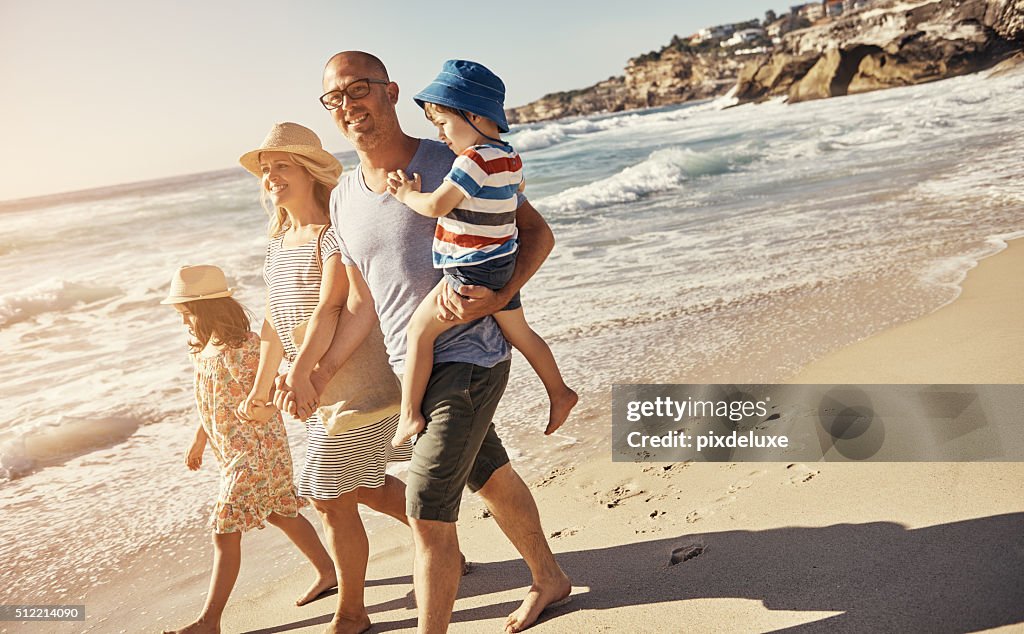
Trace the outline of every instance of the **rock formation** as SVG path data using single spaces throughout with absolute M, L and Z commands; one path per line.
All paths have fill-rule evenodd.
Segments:
M 1024 49 L 1024 0 L 877 0 L 863 9 L 786 34 L 769 55 L 731 55 L 716 46 L 694 49 L 677 37 L 662 50 L 630 59 L 623 73 L 585 89 L 549 94 L 531 104 L 506 110 L 511 122 L 522 123 L 603 112 L 612 112 L 672 104 L 726 94 L 732 88 L 740 103 L 782 96 L 792 103 L 937 80 L 988 68 Z
M 704 54 L 690 52 L 682 46 L 671 44 L 661 50 L 629 60 L 623 76 L 615 76 L 586 89 L 549 94 L 527 105 L 506 110 L 510 122 L 523 123 L 603 112 L 612 112 L 667 105 L 724 94 L 733 86 L 745 58 L 716 52 Z
M 771 55 L 751 62 L 740 74 L 734 95 L 742 102 L 786 95 L 789 103 L 908 85 L 956 76 L 992 66 L 1024 46 L 1024 0 L 920 0 L 913 2 L 889 0 L 833 21 L 789 33 Z

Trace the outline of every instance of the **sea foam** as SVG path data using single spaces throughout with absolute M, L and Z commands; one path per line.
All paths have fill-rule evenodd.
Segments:
M 734 158 L 727 154 L 714 152 L 704 153 L 685 148 L 672 147 L 655 151 L 642 162 L 624 169 L 608 178 L 566 190 L 537 202 L 542 208 L 554 214 L 562 212 L 583 210 L 636 201 L 651 194 L 679 188 L 687 179 L 709 175 L 722 174 L 733 168 Z
M 86 304 L 114 297 L 121 293 L 120 289 L 113 287 L 94 286 L 55 279 L 50 279 L 0 297 L 0 329 L 16 323 L 33 318 L 48 312 L 62 312 L 80 304 Z

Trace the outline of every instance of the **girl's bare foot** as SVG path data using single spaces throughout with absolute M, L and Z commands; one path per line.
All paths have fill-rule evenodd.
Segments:
M 426 422 L 422 414 L 418 414 L 406 416 L 404 415 L 400 417 L 399 423 L 391 443 L 393 447 L 398 448 L 424 429 Z
M 202 617 L 196 621 L 182 628 L 174 630 L 165 630 L 162 634 L 219 634 L 220 630 L 219 626 L 219 622 L 215 623 L 206 622 Z
M 305 593 L 300 598 L 295 601 L 295 606 L 303 606 L 319 598 L 329 590 L 337 587 L 337 581 L 336 574 L 333 570 L 329 576 L 319 576 Z
M 560 428 L 567 419 L 572 410 L 578 402 L 578 396 L 576 392 L 566 386 L 563 391 L 557 395 L 550 398 L 550 407 L 549 422 L 544 433 L 550 435 Z

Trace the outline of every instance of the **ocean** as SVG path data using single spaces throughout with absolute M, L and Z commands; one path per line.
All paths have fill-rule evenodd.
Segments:
M 547 408 L 543 387 L 520 356 L 514 360 L 513 377 L 496 421 L 521 471 L 534 476 L 554 464 L 608 444 L 611 385 L 638 382 L 775 382 L 830 351 L 898 323 L 932 312 L 955 298 L 966 271 L 1024 231 L 1024 73 L 993 77 L 977 74 L 930 84 L 792 105 L 777 102 L 733 107 L 727 98 L 653 110 L 518 126 L 508 138 L 523 155 L 529 198 L 551 225 L 558 241 L 554 253 L 522 293 L 533 327 L 550 342 L 568 382 L 583 395 L 579 413 L 553 438 L 542 437 Z M 0 205 L 0 347 L 6 350 L 0 433 L 0 556 L 5 574 L 0 603 L 84 603 L 105 589 L 126 607 L 139 605 L 126 588 L 129 576 L 174 560 L 163 576 L 208 575 L 206 521 L 217 487 L 211 455 L 199 473 L 188 472 L 182 460 L 196 424 L 184 334 L 175 313 L 159 303 L 177 266 L 210 262 L 224 268 L 241 301 L 259 316 L 264 312 L 262 268 L 266 222 L 255 179 L 241 168 Z M 265 572 L 239 584 L 272 581 L 277 565 L 298 560 L 291 548 L 268 556 Z M 288 425 L 297 469 L 305 449 L 302 426 Z M 347 170 L 355 167 L 355 154 L 338 155 Z

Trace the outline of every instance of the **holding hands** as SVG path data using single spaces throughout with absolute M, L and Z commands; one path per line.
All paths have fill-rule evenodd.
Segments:
M 272 402 L 266 401 L 256 398 L 254 394 L 250 393 L 245 400 L 239 403 L 236 409 L 236 416 L 242 421 L 264 423 L 270 420 L 277 410 Z
M 411 192 L 419 193 L 421 190 L 421 176 L 417 173 L 411 178 L 402 170 L 389 172 L 387 179 L 387 191 L 394 196 L 400 201 L 406 203 L 405 197 Z
M 309 419 L 319 406 L 319 389 L 314 384 L 310 377 L 301 377 L 290 373 L 286 375 L 279 375 L 275 381 L 276 390 L 274 398 L 274 405 L 283 412 L 287 412 L 302 421 Z

